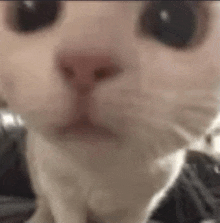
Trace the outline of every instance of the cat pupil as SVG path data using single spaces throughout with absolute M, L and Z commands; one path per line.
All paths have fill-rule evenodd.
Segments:
M 22 32 L 32 32 L 39 29 L 53 24 L 58 15 L 59 7 L 59 2 L 55 1 L 17 1 L 15 4 L 15 19 L 14 17 L 15 24 L 14 24 L 17 31 Z
M 152 2 L 148 5 L 146 10 L 144 12 L 141 17 L 141 29 L 146 35 L 150 35 L 154 37 L 160 41 L 168 45 L 178 47 L 184 47 L 188 45 L 191 41 L 193 37 L 197 27 L 196 25 L 197 19 L 196 11 L 194 6 L 192 2 L 180 1 L 179 2 L 175 1 L 161 1 L 157 2 Z

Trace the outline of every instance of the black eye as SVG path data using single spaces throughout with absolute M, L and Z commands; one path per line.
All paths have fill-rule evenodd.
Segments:
M 58 15 L 59 10 L 59 6 L 60 6 L 58 1 L 16 1 L 13 6 L 12 12 L 14 13 L 10 14 L 13 16 L 12 21 L 14 27 L 17 31 L 22 32 L 31 32 L 47 26 L 52 25 L 55 21 Z
M 144 12 L 141 17 L 141 28 L 142 32 L 152 35 L 162 42 L 168 45 L 176 47 L 185 47 L 190 43 L 194 36 L 196 32 L 198 24 L 197 23 L 197 11 L 196 2 L 188 1 L 156 1 L 149 3 L 147 8 Z

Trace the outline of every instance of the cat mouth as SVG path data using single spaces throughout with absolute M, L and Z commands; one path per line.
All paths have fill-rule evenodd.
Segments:
M 76 121 L 72 123 L 70 123 L 62 129 L 62 133 L 65 134 L 70 134 L 75 136 L 78 138 L 91 138 L 110 139 L 114 139 L 118 138 L 118 135 L 108 128 L 101 125 L 95 124 L 86 116 L 84 117 L 82 117 Z

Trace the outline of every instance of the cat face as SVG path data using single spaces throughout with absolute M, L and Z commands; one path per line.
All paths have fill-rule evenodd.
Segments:
M 182 1 L 174 2 L 152 1 L 122 2 L 40 1 L 23 1 L 9 2 L 1 1 L 0 6 L 0 46 L 1 52 L 0 72 L 3 89 L 10 107 L 16 112 L 20 113 L 28 123 L 39 131 L 81 134 L 96 134 L 102 137 L 126 137 L 145 145 L 151 143 L 159 146 L 183 146 L 187 142 L 203 133 L 218 110 L 218 96 L 220 64 L 220 2 L 194 2 Z

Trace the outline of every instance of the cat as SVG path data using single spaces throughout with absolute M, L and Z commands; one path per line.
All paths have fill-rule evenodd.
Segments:
M 217 114 L 219 104 L 220 48 L 220 2 L 213 1 L 119 1 L 111 2 L 97 1 L 93 2 L 75 1 L 0 1 L 0 80 L 9 108 L 20 115 L 25 121 L 28 130 L 26 154 L 33 187 L 37 197 L 37 210 L 28 222 L 35 223 L 84 223 L 88 222 L 103 223 L 146 223 L 176 180 L 184 163 L 188 145 L 203 136 Z

